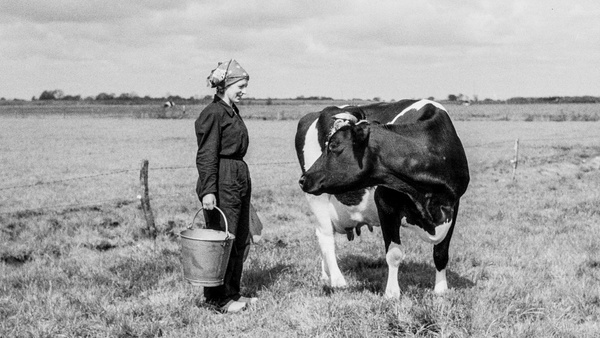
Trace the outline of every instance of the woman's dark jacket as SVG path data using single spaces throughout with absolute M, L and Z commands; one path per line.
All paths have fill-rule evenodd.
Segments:
M 249 141 L 247 128 L 239 115 L 239 111 L 235 105 L 230 106 L 215 95 L 213 102 L 208 105 L 200 114 L 195 123 L 195 129 L 198 145 L 198 149 L 196 159 L 196 163 L 199 176 L 197 184 L 197 193 L 200 200 L 207 194 L 217 194 L 218 189 L 219 159 L 225 158 L 242 160 L 247 151 Z

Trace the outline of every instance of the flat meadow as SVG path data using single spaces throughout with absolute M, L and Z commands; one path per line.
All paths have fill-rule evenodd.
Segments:
M 401 299 L 387 299 L 383 296 L 387 268 L 380 228 L 349 241 L 343 235 L 336 236 L 337 258 L 350 286 L 335 290 L 320 281 L 320 254 L 314 231 L 315 220 L 297 184 L 300 173 L 293 142 L 298 116 L 322 106 L 272 106 L 246 106 L 251 145 L 247 158 L 253 179 L 253 202 L 264 224 L 262 240 L 251 247 L 242 282 L 244 293 L 261 298 L 259 302 L 243 313 L 224 316 L 202 306 L 201 288 L 190 286 L 182 277 L 178 232 L 186 228 L 200 205 L 194 192 L 196 179 L 193 118 L 202 107 L 188 107 L 187 115 L 176 118 L 144 118 L 162 111 L 154 107 L 151 115 L 142 108 L 112 107 L 118 113 L 104 114 L 99 107 L 59 108 L 0 107 L 0 337 L 525 337 L 597 337 L 600 333 L 600 165 L 600 105 L 447 106 L 469 159 L 471 182 L 462 202 L 450 250 L 448 270 L 449 291 L 441 296 L 433 295 L 434 271 L 432 248 L 407 231 L 400 232 L 406 257 L 399 270 Z M 149 187 L 151 203 L 159 233 L 156 239 L 149 238 L 138 198 L 140 165 L 143 159 L 149 160 Z M 514 171 L 515 141 L 519 139 L 519 163 Z

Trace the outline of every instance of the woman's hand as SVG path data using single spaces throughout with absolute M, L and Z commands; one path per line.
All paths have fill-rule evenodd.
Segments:
M 206 194 L 202 199 L 202 203 L 203 209 L 208 210 L 213 210 L 216 205 L 216 198 L 214 194 Z

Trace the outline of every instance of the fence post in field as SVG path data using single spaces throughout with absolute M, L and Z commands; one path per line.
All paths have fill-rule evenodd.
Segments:
M 148 184 L 148 171 L 149 161 L 144 159 L 142 162 L 142 165 L 140 173 L 140 188 L 141 190 L 138 196 L 141 202 L 142 211 L 143 211 L 147 226 L 146 231 L 147 235 L 155 239 L 157 235 L 157 230 L 155 224 L 154 217 L 150 205 L 149 193 Z
M 515 141 L 514 151 L 515 150 L 514 158 L 511 162 L 513 163 L 513 167 L 512 180 L 514 181 L 516 178 L 516 172 L 518 164 L 519 146 L 519 140 L 518 137 Z

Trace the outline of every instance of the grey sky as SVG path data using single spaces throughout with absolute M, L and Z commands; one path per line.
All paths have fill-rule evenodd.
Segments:
M 337 1 L 179 0 L 138 0 L 134 1 L 96 0 L 11 1 L 0 0 L 0 97 L 29 99 L 47 89 L 61 89 L 67 94 L 95 95 L 101 92 L 161 96 L 169 94 L 185 96 L 208 95 L 214 91 L 206 87 L 206 77 L 219 61 L 235 58 L 251 75 L 248 97 L 268 97 L 327 96 L 344 99 L 381 97 L 385 100 L 426 97 L 446 98 L 449 93 L 500 99 L 516 96 L 589 95 L 600 96 L 600 2 L 593 0 L 574 1 L 534 0 L 481 1 L 471 0 L 388 1 L 364 0 Z

